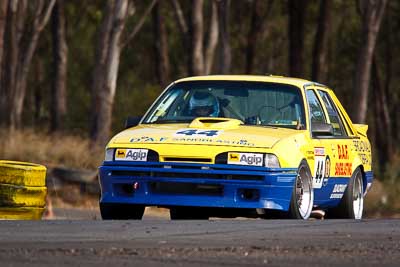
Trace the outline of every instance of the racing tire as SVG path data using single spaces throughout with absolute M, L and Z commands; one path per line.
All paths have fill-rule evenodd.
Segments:
M 340 203 L 339 203 L 338 207 L 328 210 L 328 217 L 338 219 L 354 219 L 358 220 L 362 219 L 364 199 L 364 194 L 363 177 L 362 172 L 360 168 L 356 168 L 351 177 Z
M 41 165 L 26 162 L 8 161 L 4 160 L 0 160 L 0 183 L 5 184 L 10 184 L 26 186 L 37 186 L 42 187 L 46 185 L 46 167 Z
M 0 207 L 0 216 L 1 220 L 41 220 L 44 212 L 46 208 L 40 207 Z
M 203 209 L 194 207 L 171 207 L 170 210 L 170 219 L 173 220 L 207 220 L 210 218 L 209 217 Z
M 141 205 L 128 204 L 122 203 L 99 203 L 100 210 L 101 216 L 103 220 L 141 220 L 144 214 L 145 206 Z
M 44 207 L 46 204 L 47 187 L 36 187 L 24 186 L 8 184 L 0 184 L 0 207 Z
M 314 198 L 314 194 L 312 176 L 307 162 L 303 159 L 298 168 L 295 183 L 293 188 L 291 200 L 289 210 L 287 214 L 289 219 L 300 219 L 307 220 L 310 216 L 312 211 Z

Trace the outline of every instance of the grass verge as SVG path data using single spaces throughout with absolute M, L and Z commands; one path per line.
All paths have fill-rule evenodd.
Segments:
M 42 164 L 47 167 L 56 166 L 62 166 L 70 168 L 83 169 L 96 169 L 101 163 L 104 157 L 104 148 L 96 147 L 92 147 L 88 138 L 75 135 L 61 134 L 60 133 L 50 134 L 39 132 L 30 129 L 26 130 L 17 131 L 11 136 L 7 130 L 0 130 L 0 158 L 10 160 L 24 161 Z

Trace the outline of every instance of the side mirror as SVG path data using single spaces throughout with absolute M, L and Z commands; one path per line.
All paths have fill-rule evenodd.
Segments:
M 142 116 L 137 116 L 135 117 L 128 117 L 125 122 L 125 129 L 133 127 L 138 125 L 140 121 L 142 118 Z
M 312 135 L 315 136 L 332 136 L 334 135 L 333 128 L 331 124 L 323 123 L 318 123 L 314 122 L 311 127 Z

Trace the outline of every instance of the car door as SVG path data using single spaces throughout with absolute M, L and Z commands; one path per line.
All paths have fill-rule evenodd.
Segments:
M 353 134 L 349 126 L 342 116 L 331 95 L 331 91 L 324 88 L 315 88 L 315 89 L 321 102 L 328 122 L 333 127 L 333 135 L 319 138 L 321 145 L 325 148 L 326 156 L 324 169 L 325 173 L 321 191 L 317 194 L 319 199 L 327 204 L 331 203 L 335 203 L 341 199 L 344 193 L 348 183 L 348 179 L 352 176 L 352 163 L 354 159 L 354 153 L 351 153 L 352 144 L 353 140 L 352 136 Z
M 313 179 L 313 183 L 314 193 L 315 193 L 323 187 L 325 178 L 328 177 L 331 169 L 330 159 L 331 155 L 331 147 L 328 142 L 323 142 L 321 138 L 312 134 L 312 130 L 319 124 L 328 124 L 328 120 L 320 98 L 317 92 L 311 88 L 306 90 L 306 96 L 309 114 L 310 135 L 311 139 L 311 143 L 307 152 L 308 156 L 307 159 Z M 315 198 L 315 201 L 318 201 L 318 198 Z

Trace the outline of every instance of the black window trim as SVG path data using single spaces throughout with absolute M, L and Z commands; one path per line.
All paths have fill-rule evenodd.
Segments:
M 333 107 L 337 114 L 339 119 L 339 123 L 341 128 L 343 132 L 343 135 L 340 135 L 340 137 L 345 136 L 349 136 L 349 135 L 346 128 L 343 123 L 343 119 L 341 118 L 340 113 L 336 105 L 331 97 L 328 92 L 324 91 L 325 90 L 316 89 L 317 93 L 321 92 L 327 95 L 328 99 L 328 100 Z M 329 113 L 324 101 L 323 102 L 324 106 L 326 110 L 328 113 L 328 117 L 329 117 Z M 323 101 L 323 98 L 320 94 L 319 96 Z M 329 119 L 329 121 L 331 121 L 330 118 Z M 331 123 L 332 125 L 332 122 Z
M 317 100 L 320 104 L 322 109 L 323 114 L 325 118 L 325 123 L 327 123 L 327 118 L 324 110 L 322 105 L 319 100 L 317 92 L 315 92 L 314 88 L 304 88 L 305 90 L 304 94 L 305 94 L 307 108 L 308 112 L 308 116 L 309 132 L 312 139 L 318 139 L 320 138 L 313 137 L 312 133 L 311 118 L 310 112 L 309 101 L 307 93 L 308 89 L 309 90 L 313 91 L 316 96 Z

